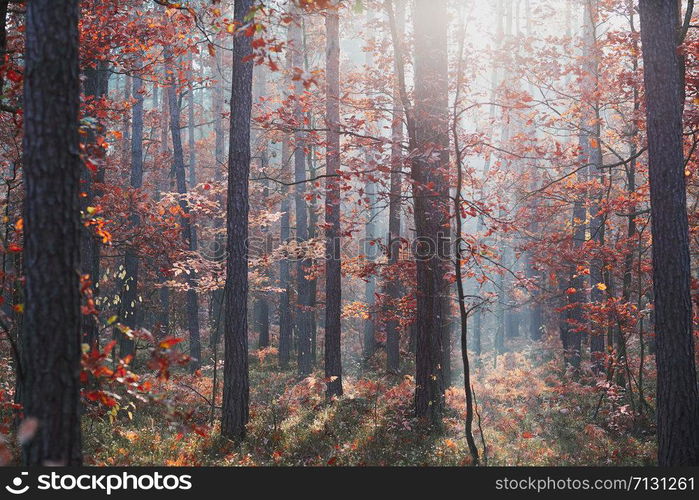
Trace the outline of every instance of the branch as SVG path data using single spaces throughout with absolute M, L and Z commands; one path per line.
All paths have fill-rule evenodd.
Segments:
M 681 45 L 684 41 L 686 37 L 688 31 L 691 25 L 691 20 L 693 12 L 694 4 L 694 0 L 688 0 L 685 14 L 683 23 L 679 30 L 678 35 L 678 45 Z
M 299 181 L 291 182 L 286 182 L 270 177 L 266 176 L 251 178 L 251 180 L 258 181 L 270 181 L 286 186 L 292 186 L 309 182 L 313 182 L 322 178 L 341 177 L 337 174 L 323 174 L 312 178 Z

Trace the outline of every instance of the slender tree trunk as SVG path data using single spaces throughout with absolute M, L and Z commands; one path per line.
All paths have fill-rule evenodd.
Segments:
M 288 369 L 291 356 L 293 321 L 290 303 L 291 285 L 289 259 L 282 256 L 279 265 L 279 286 L 281 290 L 279 301 L 279 363 L 281 369 Z M 291 206 L 287 187 L 283 186 L 280 210 L 282 214 L 280 221 L 280 243 L 285 244 L 290 240 L 290 214 Z M 281 176 L 286 182 L 289 176 L 289 142 L 288 137 L 284 137 L 282 141 L 281 168 Z
M 326 233 L 326 297 L 325 338 L 325 374 L 327 386 L 326 397 L 342 396 L 341 331 L 341 247 L 340 243 L 341 231 L 341 198 L 340 181 L 334 177 L 340 167 L 340 137 L 339 133 L 340 111 L 340 81 L 339 77 L 340 61 L 339 30 L 339 10 L 331 9 L 325 15 L 326 31 L 326 118 L 328 130 L 326 138 L 326 198 L 325 203 Z
M 641 39 L 643 52 L 650 182 L 653 279 L 656 343 L 658 462 L 660 466 L 699 466 L 699 404 L 692 332 L 692 306 L 690 294 L 690 260 L 684 167 L 682 114 L 684 89 L 681 63 L 677 48 L 678 38 L 679 14 L 676 2 L 659 0 L 640 0 Z
M 79 2 L 75 0 L 33 0 L 27 3 L 25 56 L 23 157 L 25 194 L 25 253 L 26 303 L 22 354 L 22 400 L 26 419 L 37 419 L 38 427 L 34 437 L 23 447 L 23 461 L 26 466 L 57 464 L 81 465 L 80 391 L 81 323 L 79 282 L 81 225 L 79 200 L 81 163 L 79 155 L 79 122 L 80 88 L 78 36 Z
M 222 61 L 218 51 L 214 62 L 215 66 L 214 73 L 217 80 L 214 88 L 212 105 L 214 124 L 214 157 L 215 161 L 214 172 L 214 182 L 217 186 L 223 183 L 223 170 L 225 166 L 225 135 L 223 113 L 224 94 L 223 77 L 220 66 Z M 218 288 L 212 292 L 212 331 L 210 337 L 210 347 L 217 346 L 223 329 L 224 316 L 223 314 L 224 292 L 223 288 Z M 225 247 L 226 243 L 221 218 L 216 218 L 214 222 L 215 233 L 212 254 L 215 261 L 221 263 L 225 261 Z M 220 194 L 217 198 L 220 209 L 224 209 L 225 201 Z
M 133 329 L 139 326 L 141 321 L 138 291 L 139 267 L 139 261 L 136 249 L 132 245 L 126 249 L 125 262 L 125 268 L 126 274 L 121 293 L 122 314 L 120 320 L 127 326 Z M 143 178 L 143 110 L 144 98 L 142 93 L 143 82 L 139 77 L 133 77 L 133 90 L 135 102 L 133 107 L 131 153 L 131 165 L 130 186 L 135 189 L 141 189 Z M 120 356 L 135 355 L 134 340 L 121 333 L 119 337 Z M 135 207 L 130 219 L 130 226 L 135 232 L 141 220 Z
M 364 296 L 369 315 L 364 321 L 363 330 L 363 356 L 366 364 L 374 354 L 376 347 L 376 316 L 375 305 L 376 279 L 372 273 L 366 278 Z M 376 182 L 370 178 L 365 183 L 366 205 L 367 219 L 365 223 L 364 246 L 363 252 L 368 263 L 376 261 L 377 247 L 375 239 L 377 239 L 375 219 L 377 215 L 376 202 Z M 366 9 L 366 36 L 370 41 L 374 36 L 374 22 L 372 9 Z M 372 50 L 365 50 L 365 66 L 368 74 L 374 66 Z M 371 147 L 366 147 L 364 153 L 367 169 L 371 164 Z M 370 137 L 372 123 L 371 116 L 366 116 L 365 134 Z M 372 98 L 368 86 L 368 81 L 366 94 L 367 102 Z
M 95 183 L 103 181 L 104 169 L 102 162 L 104 155 L 104 149 L 96 143 L 97 134 L 102 133 L 102 125 L 98 120 L 95 129 L 87 133 L 86 145 L 97 171 L 94 172 L 87 168 L 80 169 L 82 190 L 87 195 L 81 198 L 81 211 L 87 214 L 87 207 L 91 205 L 96 194 Z M 100 246 L 92 228 L 82 226 L 81 231 L 81 271 L 83 275 L 89 275 L 93 288 L 93 297 L 96 298 L 99 292 L 100 255 Z M 108 76 L 105 62 L 99 61 L 94 68 L 89 68 L 85 70 L 84 92 L 86 100 L 96 101 L 101 99 L 107 94 L 108 86 Z M 84 342 L 92 346 L 98 341 L 99 327 L 97 320 L 93 315 L 83 315 L 81 328 Z
M 189 185 L 190 189 L 196 186 L 197 181 L 196 168 L 197 161 L 196 154 L 195 121 L 195 108 L 194 87 L 192 82 L 193 76 L 193 68 L 194 60 L 191 52 L 188 52 L 188 62 L 189 68 L 187 72 L 188 87 L 187 92 L 187 97 L 188 119 L 187 124 L 188 132 L 187 136 L 188 140 L 188 149 Z
M 171 264 L 168 257 L 164 255 L 164 260 L 163 264 L 165 269 L 161 270 L 158 275 L 158 281 L 160 286 L 159 293 L 160 308 L 158 320 L 161 332 L 165 333 L 169 331 L 170 325 L 170 289 L 164 285 L 167 278 L 165 270 L 169 268 Z M 161 93 L 161 97 L 162 101 L 158 104 L 160 106 L 159 121 L 159 127 L 161 132 L 160 141 L 160 152 L 164 157 L 169 155 L 168 133 L 169 125 L 169 105 L 166 87 Z M 162 192 L 170 191 L 170 187 L 171 181 L 170 176 L 171 168 L 167 176 L 164 176 L 158 184 L 158 189 L 156 193 L 156 199 L 159 200 Z M 167 81 L 167 74 L 165 74 L 165 81 Z
M 308 240 L 308 221 L 306 193 L 305 136 L 303 130 L 303 112 L 301 101 L 304 90 L 302 82 L 298 79 L 295 83 L 295 96 L 293 114 L 297 129 L 294 135 L 294 172 L 296 185 L 294 198 L 296 217 L 296 239 L 301 245 Z M 297 262 L 297 307 L 296 318 L 298 373 L 301 378 L 310 374 L 313 366 L 312 351 L 311 312 L 311 291 L 310 280 L 306 279 L 312 261 L 304 253 Z M 300 16 L 296 15 L 289 28 L 292 59 L 291 63 L 294 68 L 303 68 L 303 46 L 301 22 Z M 294 12 L 299 13 L 298 9 L 294 7 Z
M 255 300 L 254 308 L 255 318 L 258 330 L 258 348 L 264 348 L 269 346 L 270 342 L 270 334 L 269 305 L 267 292 L 259 292 Z M 266 87 L 266 73 L 264 67 L 259 67 L 257 72 L 253 74 L 255 83 L 253 99 L 257 100 L 265 95 Z M 253 143 L 261 142 L 259 149 L 259 167 L 262 175 L 267 175 L 268 159 L 267 149 L 268 145 L 265 139 L 256 134 Z M 268 255 L 271 251 L 270 245 L 271 241 L 268 227 L 264 225 L 261 229 L 263 242 L 262 249 L 263 255 Z M 270 190 L 268 182 L 266 179 L 263 183 L 263 199 L 268 199 Z M 271 280 L 271 274 L 269 270 L 265 268 L 264 275 Z
M 605 178 L 602 168 L 601 127 L 598 93 L 599 81 L 599 54 L 596 40 L 597 0 L 585 0 L 583 15 L 583 61 L 583 97 L 584 105 L 581 126 L 580 145 L 585 157 L 589 173 L 588 179 L 598 175 L 604 186 Z M 590 238 L 598 243 L 601 251 L 604 239 L 604 221 L 600 211 L 602 189 L 589 192 L 590 214 Z M 596 372 L 602 371 L 604 364 L 605 338 L 604 332 L 588 321 L 590 333 L 590 351 L 593 368 Z M 591 302 L 600 303 L 605 299 L 605 295 L 598 285 L 603 282 L 603 260 L 597 254 L 590 261 Z
M 463 63 L 465 39 L 465 28 L 462 24 L 462 33 L 459 40 L 458 61 L 456 91 L 452 121 L 452 137 L 454 145 L 457 172 L 457 181 L 454 199 L 455 236 L 455 254 L 454 263 L 460 322 L 460 339 L 461 355 L 464 373 L 464 385 L 466 405 L 465 433 L 468 447 L 474 465 L 479 465 L 479 454 L 474 439 L 472 430 L 474 411 L 474 399 L 470 376 L 470 363 L 468 349 L 468 315 L 470 311 L 466 309 L 466 301 L 461 267 L 463 259 L 462 242 L 462 211 L 463 163 L 458 131 L 459 104 L 463 82 Z M 479 308 L 478 303 L 475 308 Z
M 258 329 L 258 349 L 267 348 L 270 344 L 270 333 L 269 304 L 266 292 L 262 292 L 261 296 L 257 298 L 256 304 L 257 312 L 256 316 Z M 268 228 L 262 228 L 264 251 L 266 254 L 270 253 L 269 243 L 270 241 Z M 266 149 L 260 152 L 260 166 L 261 172 L 266 173 L 268 159 Z M 266 180 L 263 190 L 264 199 L 269 198 L 269 187 Z M 266 143 L 263 147 L 266 148 Z
M 167 89 L 170 119 L 170 125 L 173 147 L 173 169 L 175 174 L 178 193 L 183 195 L 187 193 L 184 158 L 182 146 L 180 122 L 180 108 L 177 90 L 177 82 L 171 61 L 169 64 L 168 72 L 169 83 Z M 193 271 L 187 276 L 186 307 L 187 326 L 189 334 L 190 354 L 192 361 L 189 366 L 192 371 L 198 369 L 201 363 L 201 348 L 198 313 L 198 299 L 196 289 L 196 281 Z M 180 199 L 180 207 L 183 215 L 180 220 L 183 238 L 188 246 L 188 250 L 192 252 L 196 251 L 196 240 L 192 228 L 189 206 L 185 200 Z M 166 58 L 171 59 L 171 53 L 168 49 Z
M 403 165 L 402 143 L 404 139 L 403 110 L 400 94 L 399 84 L 396 78 L 393 89 L 393 103 L 391 133 L 392 134 L 390 187 L 389 200 L 389 219 L 388 254 L 389 265 L 393 268 L 399 263 L 401 244 L 401 204 Z M 390 272 L 386 278 L 385 291 L 391 305 L 385 313 L 389 316 L 385 323 L 387 362 L 387 372 L 392 373 L 398 373 L 400 368 L 400 325 L 398 320 L 395 316 L 394 304 L 400 299 L 401 291 L 400 279 L 395 272 Z M 396 29 L 399 40 L 403 40 L 405 20 L 405 0 L 397 0 L 395 4 Z
M 247 314 L 248 288 L 248 230 L 249 196 L 248 188 L 250 164 L 250 125 L 252 102 L 252 86 L 253 64 L 251 59 L 252 49 L 252 38 L 240 31 L 235 38 L 233 49 L 233 66 L 228 174 L 227 245 L 228 250 L 225 299 L 226 303 L 224 387 L 221 431 L 223 436 L 237 440 L 244 438 L 249 417 L 248 333 Z M 235 0 L 235 19 L 242 27 L 249 22 L 253 0 Z

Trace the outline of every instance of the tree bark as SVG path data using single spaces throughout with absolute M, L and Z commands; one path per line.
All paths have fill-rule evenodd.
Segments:
M 23 342 L 23 399 L 25 418 L 36 418 L 39 424 L 35 435 L 23 448 L 23 461 L 26 466 L 57 464 L 81 465 L 80 391 L 81 325 L 79 282 L 81 229 L 79 199 L 80 188 L 79 123 L 80 89 L 78 34 L 79 4 L 77 0 L 34 0 L 27 3 L 24 96 L 24 129 L 25 237 L 26 303 Z
M 414 208 L 417 243 L 416 387 L 415 399 L 416 415 L 427 420 L 434 425 L 441 425 L 444 403 L 443 344 L 444 306 L 445 276 L 449 259 L 443 254 L 450 251 L 447 236 L 449 229 L 448 162 L 449 151 L 448 126 L 448 77 L 446 0 L 416 0 L 414 16 L 415 62 L 414 148 L 416 153 L 411 165 L 411 177 L 414 183 Z
M 96 135 L 102 132 L 102 125 L 98 120 L 94 130 L 90 130 L 86 137 L 86 145 L 91 157 L 96 165 L 97 172 L 93 172 L 87 168 L 81 169 L 81 179 L 82 191 L 87 195 L 81 198 L 81 211 L 85 213 L 96 195 L 95 182 L 102 182 L 104 174 L 104 167 L 101 162 L 104 156 L 104 149 L 96 143 Z M 95 299 L 99 293 L 100 253 L 100 244 L 90 227 L 81 227 L 81 274 L 90 276 L 92 284 Z M 90 67 L 85 70 L 84 92 L 86 99 L 100 100 L 108 93 L 108 75 L 105 62 L 99 60 L 94 68 Z M 92 346 L 98 341 L 99 327 L 97 320 L 93 315 L 83 315 L 82 320 L 82 333 L 84 342 Z
M 225 298 L 226 305 L 224 386 L 221 431 L 223 436 L 237 440 L 244 438 L 249 417 L 248 333 L 247 312 L 248 290 L 248 230 L 249 196 L 248 188 L 251 153 L 250 148 L 250 125 L 252 102 L 252 85 L 253 63 L 250 57 L 252 53 L 252 39 L 241 28 L 234 39 L 228 174 L 227 215 L 227 246 L 228 250 Z M 249 24 L 253 0 L 235 0 L 235 20 L 242 26 Z
M 288 369 L 291 356 L 293 321 L 290 304 L 291 286 L 289 259 L 283 256 L 279 263 L 279 286 L 281 290 L 279 301 L 279 364 L 281 369 Z M 280 242 L 284 244 L 288 243 L 290 238 L 290 214 L 291 206 L 287 187 L 283 185 L 280 210 L 282 214 L 280 221 Z M 286 182 L 289 172 L 289 139 L 285 136 L 282 140 L 281 169 L 281 176 Z
M 341 199 L 340 182 L 335 176 L 340 166 L 340 137 L 339 133 L 340 109 L 340 82 L 339 77 L 340 57 L 339 34 L 339 10 L 331 9 L 326 14 L 326 118 L 328 130 L 326 138 L 326 196 L 325 205 L 326 231 L 326 307 L 325 330 L 325 374 L 327 387 L 325 395 L 329 398 L 342 395 L 341 332 L 341 249 L 340 241 L 341 235 Z
M 683 146 L 683 83 L 681 65 L 677 44 L 678 40 L 679 13 L 676 2 L 660 0 L 639 0 L 644 67 L 651 207 L 652 257 L 656 345 L 658 465 L 663 466 L 699 466 L 699 404 L 692 332 L 692 307 L 690 293 L 690 263 Z
M 399 84 L 396 78 L 393 89 L 393 103 L 391 133 L 391 171 L 390 178 L 389 211 L 388 262 L 392 268 L 399 263 L 401 244 L 401 207 L 403 156 L 402 149 L 404 120 Z M 386 368 L 388 373 L 398 373 L 400 368 L 400 325 L 394 314 L 393 304 L 400 299 L 401 291 L 400 279 L 395 272 L 390 272 L 385 285 L 385 291 L 391 306 L 385 313 L 391 317 L 385 321 L 387 364 Z M 404 35 L 405 15 L 405 0 L 397 0 L 395 7 L 395 21 L 398 40 L 402 40 Z M 399 57 L 399 51 L 395 51 L 394 57 Z

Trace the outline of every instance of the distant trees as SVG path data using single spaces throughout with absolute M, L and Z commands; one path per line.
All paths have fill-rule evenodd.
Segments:
M 24 328 L 22 339 L 22 402 L 26 419 L 36 419 L 36 432 L 23 449 L 24 465 L 78 465 L 82 464 L 80 413 L 80 392 L 81 322 L 79 281 L 81 228 L 79 201 L 80 188 L 79 123 L 80 85 L 78 43 L 79 2 L 75 0 L 34 0 L 27 3 L 24 96 L 24 132 L 25 234 L 24 251 L 26 286 L 25 290 L 26 302 Z
M 684 85 L 682 64 L 678 50 L 680 27 L 678 2 L 659 0 L 640 0 L 639 4 L 644 71 L 649 167 L 652 241 L 652 255 L 656 345 L 658 464 L 662 466 L 699 465 L 699 403 L 692 331 L 692 303 L 690 295 L 690 259 L 683 145 L 683 127 Z

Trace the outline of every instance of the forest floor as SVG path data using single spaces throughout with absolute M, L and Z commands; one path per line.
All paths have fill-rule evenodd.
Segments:
M 248 436 L 241 446 L 220 437 L 217 423 L 211 424 L 212 366 L 204 367 L 199 375 L 174 375 L 157 388 L 171 400 L 170 409 L 187 415 L 188 425 L 166 421 L 160 404 L 135 405 L 83 423 L 86 463 L 97 465 L 375 465 L 379 466 L 424 465 L 467 465 L 471 463 L 464 436 L 465 401 L 461 375 L 453 377 L 455 383 L 446 393 L 447 407 L 443 430 L 424 430 L 411 414 L 414 381 L 410 375 L 382 376 L 380 356 L 375 366 L 361 367 L 357 362 L 344 381 L 345 396 L 328 404 L 324 399 L 325 384 L 320 373 L 299 381 L 293 369 L 279 373 L 274 348 L 250 353 L 251 410 Z M 650 465 L 655 463 L 655 441 L 649 421 L 634 418 L 621 388 L 604 386 L 603 380 L 592 376 L 571 379 L 551 360 L 538 358 L 525 344 L 520 349 L 500 356 L 494 369 L 492 356 L 473 375 L 478 409 L 474 433 L 481 452 L 485 441 L 488 465 Z M 218 401 L 220 405 L 220 369 Z

